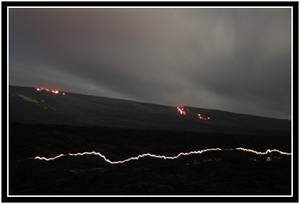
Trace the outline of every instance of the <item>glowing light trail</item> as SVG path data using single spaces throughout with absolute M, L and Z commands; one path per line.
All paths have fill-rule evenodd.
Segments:
M 57 156 L 50 158 L 36 156 L 35 159 L 49 161 L 57 159 L 64 156 L 74 156 L 93 155 L 91 154 L 96 155 L 101 157 L 107 162 L 111 164 L 118 164 L 127 162 L 133 160 L 137 160 L 143 157 L 150 157 L 162 159 L 167 159 L 172 160 L 176 159 L 181 156 L 185 156 L 193 154 L 201 154 L 205 152 L 214 151 L 222 151 L 222 149 L 220 148 L 209 148 L 209 149 L 187 152 L 182 152 L 175 156 L 155 155 L 156 154 L 147 153 L 133 157 L 128 158 L 128 159 L 117 161 L 112 161 L 106 158 L 105 156 L 98 152 L 92 151 L 93 152 L 73 153 L 61 154 Z M 265 152 L 260 152 L 250 149 L 239 147 L 240 148 L 223 149 L 226 151 L 235 150 L 239 150 L 253 153 L 257 154 L 264 155 L 274 152 L 278 152 L 278 153 L 287 155 L 291 155 L 291 153 L 283 152 L 279 150 L 275 149 L 271 150 L 269 149 Z
M 266 152 L 258 152 L 254 150 L 250 149 L 245 149 L 247 148 L 238 147 L 240 148 L 231 149 L 234 150 L 240 150 L 253 153 L 261 155 L 265 155 L 273 152 L 277 152 L 281 154 L 287 155 L 291 155 L 291 153 L 284 152 L 277 149 L 269 150 L 271 149 L 266 150 Z M 231 150 L 230 148 L 229 150 Z

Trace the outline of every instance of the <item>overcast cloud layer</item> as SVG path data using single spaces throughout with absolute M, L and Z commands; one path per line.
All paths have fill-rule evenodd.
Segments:
M 241 8 L 237 9 L 219 8 L 107 8 L 11 8 L 9 12 L 9 83 L 13 85 L 40 87 L 78 93 L 126 99 L 172 106 L 190 106 L 278 118 L 290 119 L 291 106 L 291 11 L 287 8 Z

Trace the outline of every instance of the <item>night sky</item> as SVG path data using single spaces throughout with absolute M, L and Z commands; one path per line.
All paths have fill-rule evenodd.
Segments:
M 130 100 L 173 106 L 190 106 L 284 119 L 291 119 L 291 8 L 285 8 L 10 8 L 9 16 L 9 85 L 41 87 L 63 91 Z

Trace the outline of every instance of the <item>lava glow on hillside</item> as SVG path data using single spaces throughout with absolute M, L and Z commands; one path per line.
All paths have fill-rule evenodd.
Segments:
M 36 88 L 37 91 L 41 91 L 44 90 L 48 92 L 50 92 L 50 90 L 49 89 L 41 88 L 37 87 L 39 88 Z M 51 92 L 55 94 L 59 94 L 60 92 L 57 90 L 51 90 Z M 62 95 L 65 95 L 65 93 L 62 93 Z
M 186 111 L 184 111 L 184 108 L 176 107 L 178 112 L 182 115 L 186 115 Z
M 180 114 L 181 115 L 186 115 L 187 111 L 189 111 L 189 109 L 186 109 L 186 112 L 184 108 L 178 107 L 173 107 L 177 109 L 177 110 Z M 199 113 L 195 113 L 195 115 L 197 115 L 200 120 L 210 120 L 210 117 L 204 118 L 206 117 L 201 116 L 201 114 Z

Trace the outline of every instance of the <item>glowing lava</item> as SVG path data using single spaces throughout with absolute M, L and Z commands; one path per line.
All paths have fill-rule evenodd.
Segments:
M 45 91 L 50 92 L 50 90 L 49 89 L 41 88 L 36 88 L 37 91 L 47 90 Z M 57 90 L 51 90 L 51 92 L 55 94 L 59 94 L 60 92 Z M 62 93 L 62 95 L 65 95 L 65 93 Z
M 52 93 L 56 94 L 60 93 L 56 90 L 52 90 Z
M 214 151 L 222 151 L 222 149 L 220 148 L 209 148 L 209 149 L 187 152 L 182 152 L 175 156 L 155 155 L 156 154 L 147 153 L 133 157 L 128 158 L 128 159 L 117 161 L 112 161 L 106 158 L 105 156 L 98 152 L 92 151 L 93 152 L 73 153 L 61 154 L 57 156 L 50 158 L 36 156 L 34 159 L 49 161 L 57 159 L 64 156 L 76 156 L 91 155 L 93 154 L 101 157 L 107 162 L 111 164 L 118 164 L 127 162 L 133 160 L 137 160 L 143 157 L 150 157 L 162 159 L 167 159 L 172 160 L 176 159 L 181 156 L 186 156 L 192 154 L 201 154 L 205 152 Z M 265 152 L 260 152 L 250 149 L 240 147 L 238 148 L 224 149 L 225 151 L 238 150 L 249 152 L 257 154 L 264 155 L 274 152 L 277 152 L 281 154 L 287 155 L 291 155 L 293 153 L 289 153 L 285 152 L 275 149 L 271 150 L 269 149 Z
M 184 108 L 177 107 L 177 111 L 182 115 L 186 115 L 186 111 L 185 113 Z
M 182 115 L 186 115 L 186 111 L 185 112 L 184 108 L 177 107 L 173 107 L 178 109 L 176 110 Z M 201 116 L 201 114 L 194 113 L 198 116 L 198 118 L 201 120 L 210 120 L 210 117 L 204 118 L 206 117 Z M 186 110 L 188 111 L 190 110 L 188 109 Z
M 198 114 L 198 118 L 201 120 L 210 120 L 210 117 L 208 117 L 206 118 L 201 116 L 201 114 Z

